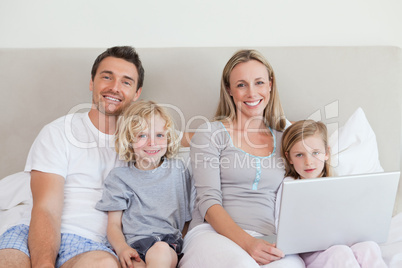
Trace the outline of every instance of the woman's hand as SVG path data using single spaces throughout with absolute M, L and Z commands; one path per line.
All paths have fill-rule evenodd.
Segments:
M 127 244 L 127 246 L 121 249 L 117 252 L 122 268 L 132 268 L 134 267 L 132 262 L 133 258 L 135 260 L 133 261 L 140 262 L 142 261 L 137 251 L 129 246 Z
M 233 241 L 241 247 L 260 265 L 264 265 L 277 260 L 281 259 L 284 255 L 282 251 L 278 249 L 272 244 L 264 240 L 256 238 L 250 235 L 237 225 L 226 211 L 221 205 L 212 205 L 208 210 L 206 214 L 205 218 L 218 233 L 225 236 Z
M 245 249 L 254 260 L 260 265 L 264 265 L 280 259 L 285 256 L 281 250 L 277 249 L 275 245 L 268 242 L 262 239 L 254 238 L 256 237 L 251 237 L 247 244 L 246 248 Z

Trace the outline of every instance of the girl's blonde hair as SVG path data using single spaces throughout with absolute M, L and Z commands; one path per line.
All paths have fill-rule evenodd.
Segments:
M 267 68 L 269 79 L 272 83 L 271 95 L 267 106 L 264 111 L 264 120 L 266 125 L 276 130 L 281 131 L 285 128 L 286 121 L 277 89 L 276 80 L 273 68 L 261 53 L 255 50 L 240 50 L 235 53 L 227 63 L 223 71 L 221 80 L 220 99 L 214 120 L 225 121 L 225 120 L 232 121 L 236 120 L 236 107 L 232 97 L 227 90 L 230 88 L 230 76 L 232 71 L 237 64 L 255 60 L 263 64 Z
M 167 150 L 165 156 L 163 157 L 170 158 L 174 157 L 177 153 L 180 145 L 180 141 L 175 129 L 173 121 L 168 113 L 164 108 L 152 101 L 146 101 L 142 100 L 132 104 L 124 110 L 123 114 L 118 118 L 117 124 L 115 144 L 115 148 L 121 160 L 128 162 L 135 161 L 135 156 L 132 144 L 136 141 L 137 135 L 149 127 L 148 124 L 154 116 L 158 115 L 166 121 L 165 128 L 167 131 Z
M 294 167 L 286 156 L 286 153 L 289 154 L 290 150 L 297 142 L 301 141 L 306 138 L 313 136 L 317 134 L 322 138 L 328 158 L 325 162 L 323 170 L 320 177 L 328 177 L 332 176 L 332 170 L 330 164 L 331 159 L 328 144 L 328 139 L 327 128 L 324 123 L 311 120 L 302 120 L 296 122 L 289 127 L 285 130 L 282 137 L 281 150 L 282 156 L 285 162 L 285 176 L 289 176 L 297 179 L 299 176 Z

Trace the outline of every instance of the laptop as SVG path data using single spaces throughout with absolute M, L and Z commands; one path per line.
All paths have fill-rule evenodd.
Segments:
M 350 246 L 358 242 L 371 241 L 382 243 L 387 241 L 400 176 L 400 172 L 385 172 L 380 173 L 346 176 L 284 181 L 281 194 L 279 217 L 276 236 L 269 236 L 259 237 L 276 244 L 277 248 L 281 249 L 286 254 L 292 254 L 315 251 L 324 250 L 334 245 L 346 245 Z

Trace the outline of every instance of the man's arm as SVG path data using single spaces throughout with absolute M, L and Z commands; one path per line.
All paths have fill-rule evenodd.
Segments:
M 63 177 L 59 175 L 49 173 L 45 173 L 33 170 L 31 173 L 31 189 L 33 197 L 33 204 L 28 241 L 29 251 L 30 251 L 32 267 L 54 267 L 56 258 L 60 247 L 61 235 L 60 231 L 61 221 L 61 217 L 64 201 L 64 185 L 65 181 Z

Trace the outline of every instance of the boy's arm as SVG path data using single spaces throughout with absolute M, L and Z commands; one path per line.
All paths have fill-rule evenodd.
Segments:
M 64 201 L 64 178 L 59 175 L 32 170 L 31 173 L 31 188 L 33 199 L 33 205 L 28 240 L 28 245 L 31 257 L 32 267 L 54 267 L 56 258 L 60 247 L 60 236 L 61 217 Z
M 116 252 L 119 258 L 123 268 L 128 267 L 133 267 L 131 259 L 133 257 L 135 261 L 140 262 L 141 260 L 136 250 L 130 247 L 126 242 L 125 237 L 122 231 L 122 217 L 123 211 L 108 211 L 108 215 L 107 236 L 110 243 Z

